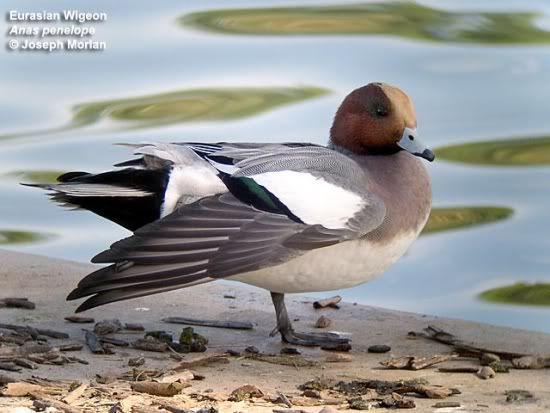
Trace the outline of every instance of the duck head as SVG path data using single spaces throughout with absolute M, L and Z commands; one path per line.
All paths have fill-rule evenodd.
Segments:
M 331 142 L 359 155 L 388 155 L 403 150 L 432 162 L 435 158 L 434 153 L 419 141 L 416 129 L 416 116 L 414 106 L 410 98 L 398 88 L 384 83 L 371 83 L 353 91 L 344 99 L 335 116 L 331 131 Z

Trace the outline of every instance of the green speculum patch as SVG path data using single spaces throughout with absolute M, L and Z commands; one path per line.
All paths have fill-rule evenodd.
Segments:
M 550 137 L 537 137 L 490 141 L 452 145 L 436 149 L 435 151 L 437 158 L 449 161 L 476 165 L 499 166 L 533 166 L 550 165 Z
M 550 283 L 535 283 L 531 284 L 520 282 L 512 285 L 490 289 L 479 294 L 480 298 L 485 301 L 497 303 L 544 306 L 550 306 Z
M 544 17 L 541 13 L 529 12 L 495 12 L 457 11 L 440 9 L 410 2 L 386 2 L 382 3 L 351 4 L 347 5 L 228 9 L 223 9 L 192 13 L 178 18 L 180 25 L 221 33 L 247 35 L 388 35 L 417 40 L 450 43 L 509 44 L 537 44 L 550 42 L 550 33 L 536 26 L 535 22 L 537 18 Z
M 513 213 L 513 209 L 505 207 L 487 206 L 476 206 L 474 207 L 462 207 L 440 208 L 433 208 L 428 221 L 422 233 L 424 235 L 432 233 L 459 229 L 471 227 L 490 223 L 503 220 L 511 217 Z

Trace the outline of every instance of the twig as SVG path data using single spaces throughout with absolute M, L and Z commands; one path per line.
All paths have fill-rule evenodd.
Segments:
M 252 323 L 248 321 L 217 320 L 209 320 L 195 319 L 180 317 L 168 317 L 161 320 L 167 323 L 181 324 L 202 326 L 220 328 L 248 330 L 255 328 Z
M 17 379 L 16 379 L 12 377 L 1 374 L 0 375 L 0 385 L 2 386 L 6 384 L 11 383 L 17 382 Z
M 429 357 L 406 356 L 397 358 L 393 358 L 380 362 L 380 364 L 388 368 L 399 369 L 418 370 L 446 361 L 459 356 L 456 354 L 445 354 L 443 355 L 436 355 Z
M 68 316 L 64 318 L 67 321 L 73 323 L 93 323 L 95 322 L 94 318 L 88 317 L 72 316 Z
M 96 334 L 91 331 L 87 330 L 85 330 L 85 337 L 86 343 L 92 353 L 97 354 L 104 354 L 105 350 L 99 341 L 97 336 L 96 335 Z
M 27 326 L 24 326 L 9 324 L 0 323 L 0 328 L 12 330 L 22 333 L 26 333 L 32 336 L 31 330 L 35 330 L 38 334 L 52 338 L 59 339 L 66 339 L 70 336 L 66 333 L 53 330 L 36 328 L 31 327 Z
M 227 355 L 223 353 L 212 353 L 214 354 L 209 354 L 202 356 L 189 360 L 185 360 L 181 361 L 177 364 L 170 369 L 178 372 L 180 370 L 192 368 L 209 364 L 216 362 L 221 362 L 226 363 L 228 362 Z
M 447 373 L 477 373 L 480 367 L 476 367 L 472 366 L 473 367 L 441 367 L 437 370 L 440 372 Z
M 20 366 L 19 368 L 15 363 L 11 362 L 0 362 L 0 370 L 10 371 L 14 372 L 18 372 L 22 370 Z
M 44 396 L 36 393 L 32 393 L 28 395 L 34 400 L 33 405 L 38 408 L 44 410 L 48 408 L 48 407 L 52 407 L 65 413 L 81 413 L 81 410 L 70 406 L 66 404 L 50 398 Z
M 266 354 L 259 354 L 247 353 L 243 355 L 243 358 L 270 363 L 271 364 L 291 366 L 297 369 L 301 367 L 315 367 L 319 365 L 319 362 L 312 360 L 307 359 L 303 357 L 291 356 L 270 355 Z
M 82 396 L 88 387 L 88 383 L 82 383 L 82 384 L 70 392 L 63 398 L 63 402 L 70 405 L 72 404 Z
M 141 393 L 145 393 L 157 396 L 170 397 L 180 393 L 183 388 L 192 386 L 188 383 L 173 382 L 171 383 L 162 383 L 150 381 L 139 381 L 131 383 L 132 390 Z
M 455 351 L 461 356 L 470 357 L 480 357 L 484 353 L 492 353 L 497 355 L 504 360 L 511 360 L 529 355 L 525 353 L 517 353 L 493 349 L 474 346 L 474 345 L 465 343 L 454 335 L 434 326 L 429 326 L 424 330 L 427 334 L 421 334 L 423 337 L 445 344 L 453 346 Z
M 3 305 L 4 306 L 8 308 L 21 308 L 33 310 L 36 308 L 35 303 L 32 302 L 27 299 L 29 298 L 5 298 L 0 300 L 0 301 Z

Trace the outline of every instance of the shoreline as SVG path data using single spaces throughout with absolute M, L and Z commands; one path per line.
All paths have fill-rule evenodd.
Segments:
M 313 348 L 299 348 L 303 357 L 319 363 L 317 367 L 297 368 L 232 357 L 227 364 L 199 367 L 195 370 L 206 378 L 195 382 L 178 397 L 186 397 L 193 392 L 229 393 L 240 385 L 254 384 L 267 393 L 282 392 L 286 394 L 300 393 L 296 386 L 320 376 L 341 380 L 362 379 L 392 380 L 427 379 L 431 384 L 459 388 L 462 393 L 449 400 L 458 401 L 468 410 L 514 412 L 523 407 L 532 412 L 547 411 L 550 401 L 550 376 L 547 370 L 512 370 L 507 374 L 498 374 L 494 379 L 482 380 L 473 374 L 449 374 L 438 372 L 436 367 L 416 371 L 381 368 L 380 362 L 389 358 L 408 355 L 421 356 L 448 353 L 451 347 L 435 342 L 408 336 L 409 331 L 419 332 L 431 324 L 456 335 L 466 342 L 512 352 L 547 353 L 550 348 L 550 335 L 465 321 L 447 319 L 342 302 L 340 309 L 313 310 L 313 298 L 289 295 L 286 302 L 292 318 L 299 318 L 295 323 L 296 330 L 314 330 L 315 321 L 322 315 L 332 320 L 331 330 L 344 331 L 352 334 L 351 362 L 326 363 L 327 357 L 336 353 Z M 278 354 L 284 346 L 279 337 L 268 337 L 276 322 L 269 294 L 263 290 L 243 285 L 210 283 L 186 289 L 115 303 L 78 314 L 98 320 L 117 318 L 126 323 L 142 323 L 146 330 L 166 330 L 174 333 L 176 337 L 184 326 L 164 323 L 160 319 L 173 316 L 205 319 L 250 321 L 255 325 L 253 330 L 233 330 L 193 326 L 196 332 L 209 337 L 208 354 L 232 349 L 241 352 L 248 346 L 255 346 L 261 353 Z M 83 325 L 65 322 L 64 317 L 71 316 L 78 303 L 65 301 L 65 295 L 95 266 L 32 255 L 0 250 L 0 271 L 1 297 L 26 297 L 36 303 L 36 310 L 0 308 L 1 322 L 66 331 L 74 342 L 84 343 Z M 33 376 L 93 382 L 98 374 L 106 374 L 111 371 L 128 371 L 127 359 L 141 354 L 147 358 L 147 367 L 165 367 L 174 363 L 169 357 L 129 348 L 116 348 L 114 355 L 93 355 L 85 346 L 77 356 L 90 362 L 88 366 L 76 363 L 59 366 L 39 365 L 37 370 L 24 370 L 10 375 L 22 379 Z M 264 407 L 249 402 L 217 402 L 220 411 L 272 411 L 274 407 Z M 526 389 L 536 396 L 525 405 L 506 402 L 505 390 Z M 29 399 L 0 397 L 0 408 L 33 405 Z M 437 400 L 415 399 L 417 411 L 430 411 Z M 377 344 L 390 345 L 391 351 L 385 354 L 374 354 L 367 351 L 368 347 Z M 318 412 L 322 407 L 298 407 L 305 411 Z M 184 358 L 191 358 L 198 354 L 189 354 Z M 331 293 L 319 295 L 328 298 Z M 456 366 L 465 364 L 452 361 Z

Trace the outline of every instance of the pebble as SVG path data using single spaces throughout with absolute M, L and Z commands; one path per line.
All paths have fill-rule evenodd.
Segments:
M 321 399 L 321 395 L 319 391 L 311 389 L 308 389 L 303 392 L 303 396 L 311 398 Z
M 505 392 L 506 398 L 506 402 L 510 403 L 513 402 L 521 402 L 534 399 L 534 395 L 530 392 L 526 390 L 508 390 L 506 391 Z
M 492 363 L 501 361 L 499 356 L 492 353 L 483 353 L 481 356 L 480 360 L 480 364 L 483 366 L 488 366 Z
M 485 380 L 490 378 L 494 378 L 496 375 L 495 371 L 490 367 L 486 366 L 484 366 L 477 372 L 477 376 L 480 378 Z
M 540 357 L 530 356 L 526 356 L 518 358 L 512 360 L 512 364 L 514 368 L 521 369 L 540 369 L 545 367 L 545 362 L 544 358 Z
M 332 324 L 332 320 L 329 318 L 324 316 L 320 316 L 316 322 L 315 325 L 316 328 L 327 328 Z
M 432 407 L 437 408 L 448 408 L 461 407 L 461 406 L 460 402 L 452 401 L 442 401 L 444 402 L 439 402 L 434 404 Z
M 104 320 L 99 322 L 95 324 L 94 329 L 94 333 L 98 335 L 105 335 L 115 333 L 123 329 L 121 322 L 117 319 L 113 319 L 111 320 Z
M 139 323 L 126 323 L 125 322 L 124 327 L 126 330 L 135 331 L 144 331 L 145 329 L 143 325 Z
M 371 345 L 373 346 L 368 347 L 368 352 L 373 353 L 385 353 L 390 351 L 391 349 L 391 347 L 387 345 Z
M 133 357 L 135 358 L 130 358 L 128 361 L 128 366 L 134 367 L 138 367 L 143 365 L 144 363 L 145 365 L 145 358 L 143 357 Z
M 248 346 L 250 347 L 246 347 L 244 351 L 248 353 L 257 354 L 261 353 L 260 352 L 258 348 L 254 346 Z

